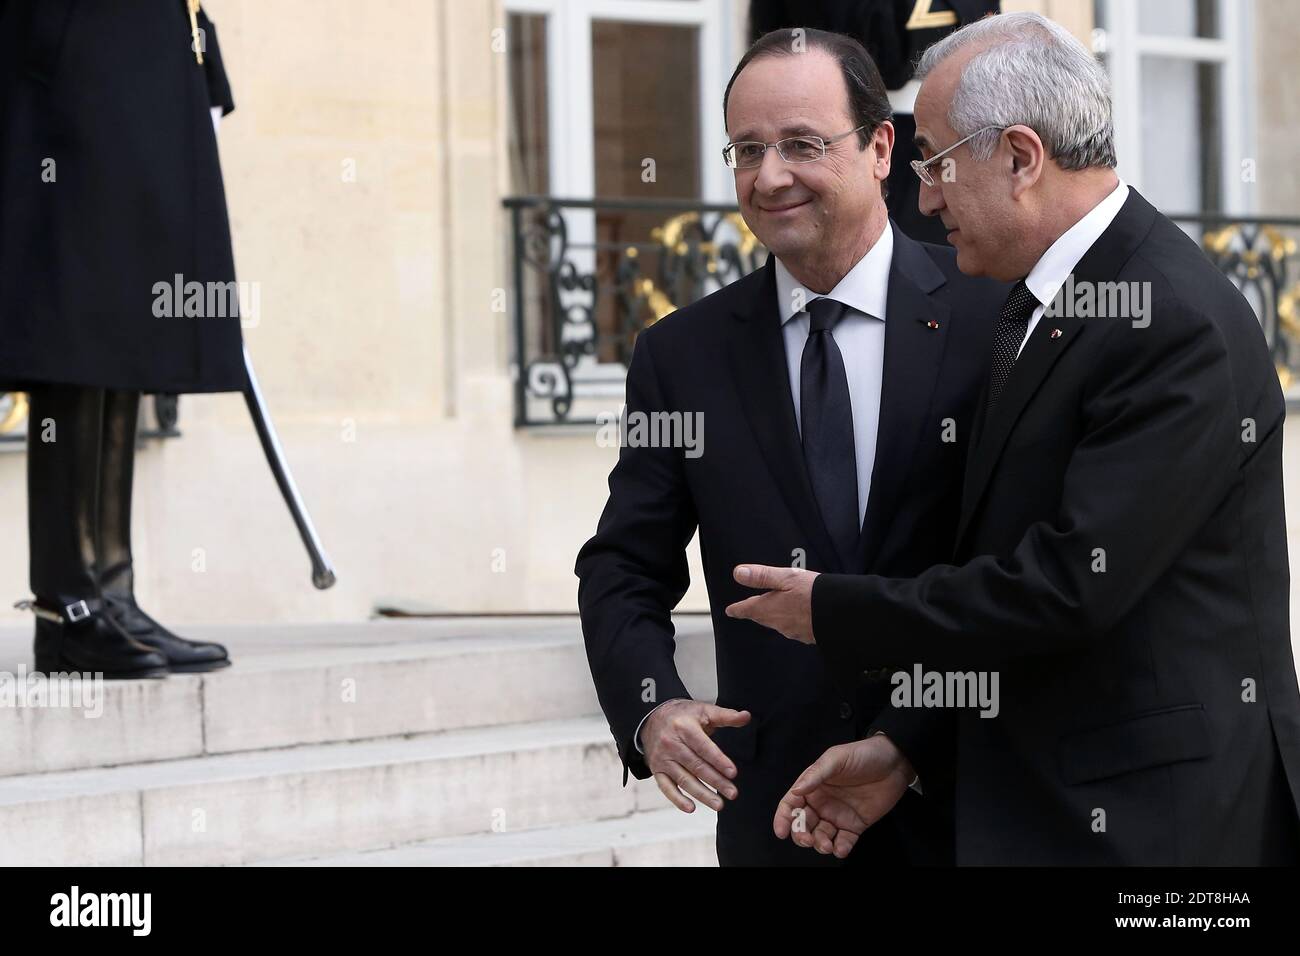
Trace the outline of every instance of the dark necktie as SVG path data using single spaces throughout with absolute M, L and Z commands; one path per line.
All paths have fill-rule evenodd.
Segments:
M 819 510 L 845 569 L 853 567 L 859 536 L 857 477 L 852 413 L 847 376 L 842 356 L 830 330 L 847 314 L 848 306 L 830 299 L 818 298 L 809 303 L 810 329 L 802 354 L 800 380 L 802 445 L 810 480 Z
M 988 406 L 990 412 L 997 403 L 1009 377 L 1026 334 L 1028 321 L 1040 303 L 1021 280 L 1014 285 L 1005 302 L 995 329 Z

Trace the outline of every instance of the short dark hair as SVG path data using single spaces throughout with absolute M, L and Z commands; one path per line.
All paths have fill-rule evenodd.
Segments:
M 803 50 L 819 49 L 833 56 L 839 65 L 847 89 L 850 112 L 856 126 L 865 127 L 857 133 L 861 149 L 866 147 L 878 126 L 893 116 L 886 87 L 877 66 L 861 43 L 847 35 L 810 28 L 776 30 L 766 33 L 753 43 L 738 63 L 726 87 L 723 99 L 724 125 L 730 93 L 736 79 L 746 66 L 758 58 L 798 55 L 801 51 L 796 41 L 801 41 Z

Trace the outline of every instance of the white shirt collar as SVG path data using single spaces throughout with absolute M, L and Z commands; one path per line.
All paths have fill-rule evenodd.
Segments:
M 842 303 L 859 312 L 884 320 L 885 316 L 888 284 L 894 243 L 892 222 L 887 222 L 881 236 L 867 252 L 826 296 Z M 800 300 L 805 304 L 821 295 L 802 287 L 778 257 L 775 264 L 778 304 L 782 325 L 804 310 L 795 307 Z M 796 291 L 801 291 L 802 295 L 796 301 Z
M 1115 189 L 1055 241 L 1040 258 L 1025 279 L 1026 286 L 1042 305 L 1050 303 L 1088 250 L 1097 242 L 1118 214 L 1129 194 L 1129 188 L 1121 178 Z

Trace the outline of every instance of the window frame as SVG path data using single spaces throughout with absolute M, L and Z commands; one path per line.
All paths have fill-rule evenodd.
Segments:
M 728 65 L 735 62 L 732 25 L 740 0 L 505 0 L 504 12 L 547 16 L 548 131 L 550 140 L 551 195 L 564 198 L 593 198 L 595 193 L 595 145 L 592 76 L 592 21 L 611 20 L 697 27 L 699 40 L 700 196 L 702 202 L 733 202 L 732 178 L 718 155 L 722 145 L 721 98 L 728 75 Z
M 1161 210 L 1178 214 L 1208 212 L 1247 215 L 1257 212 L 1257 191 L 1241 177 L 1243 159 L 1257 159 L 1254 58 L 1253 54 L 1254 16 L 1251 0 L 1218 0 L 1219 38 L 1204 38 L 1145 34 L 1140 31 L 1138 5 L 1130 0 L 1096 0 L 1104 15 L 1105 29 L 1094 30 L 1094 52 L 1105 54 L 1103 61 L 1111 80 L 1116 146 L 1120 177 L 1141 191 L 1142 185 L 1141 59 L 1145 56 L 1156 56 L 1188 62 L 1217 64 L 1222 121 L 1221 158 L 1223 210 Z

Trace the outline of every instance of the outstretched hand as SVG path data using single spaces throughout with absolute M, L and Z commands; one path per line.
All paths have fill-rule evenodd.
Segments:
M 778 805 L 773 825 L 776 836 L 842 859 L 848 856 L 863 832 L 890 811 L 904 794 L 916 775 L 907 759 L 887 736 L 879 734 L 866 739 L 830 748 L 800 776 Z
M 751 620 L 777 631 L 787 638 L 807 644 L 815 643 L 812 625 L 812 587 L 818 572 L 794 568 L 786 568 L 757 565 L 737 565 L 733 576 L 739 584 L 768 592 L 729 605 L 725 611 L 729 617 Z
M 693 797 L 718 812 L 723 808 L 723 798 L 734 800 L 738 798 L 738 790 L 734 781 L 738 772 L 734 762 L 710 739 L 718 727 L 742 727 L 749 723 L 751 716 L 748 711 L 737 711 L 690 699 L 678 699 L 665 702 L 648 716 L 640 734 L 646 762 L 664 796 L 683 812 L 695 812 Z

